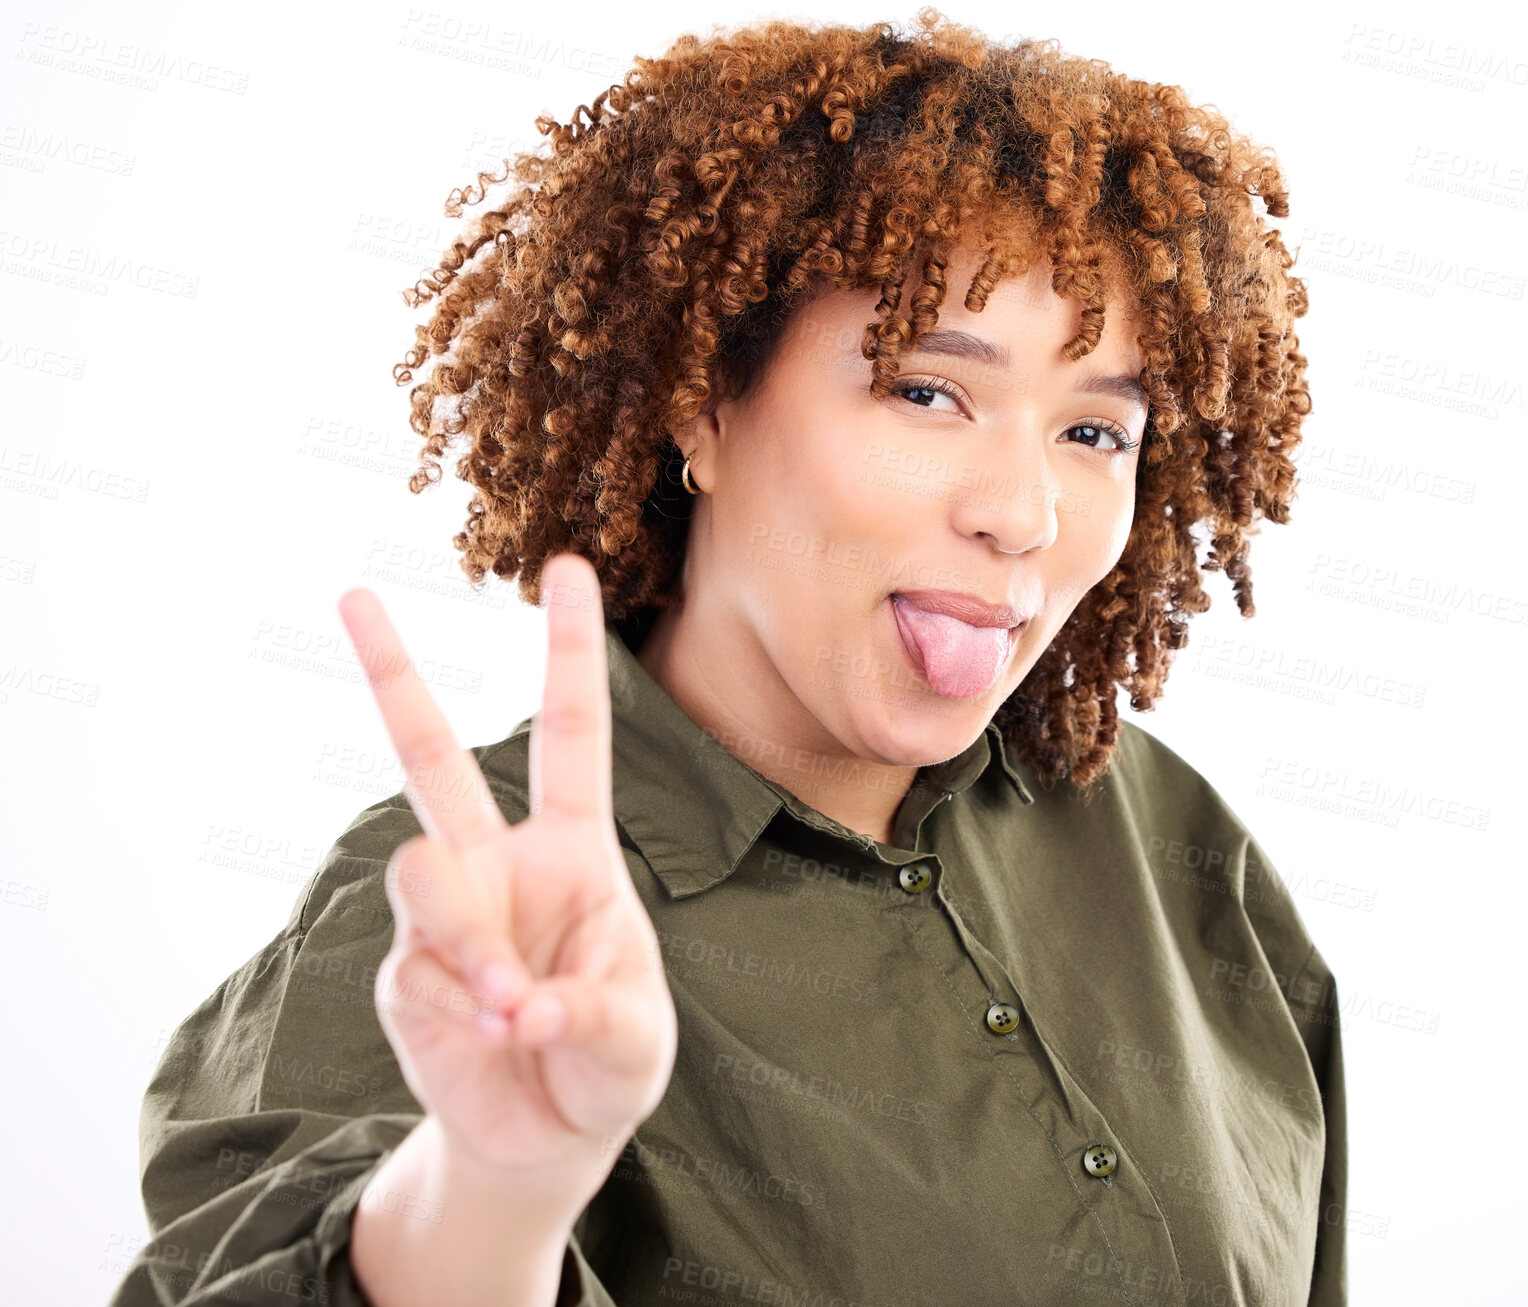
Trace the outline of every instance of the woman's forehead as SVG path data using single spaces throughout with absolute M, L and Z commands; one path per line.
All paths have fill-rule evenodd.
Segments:
M 1080 321 L 1084 304 L 1079 298 L 1060 295 L 1054 288 L 1054 265 L 1043 256 L 1026 270 L 992 274 L 995 280 L 980 307 L 967 309 L 966 292 L 985 260 L 982 250 L 966 247 L 958 260 L 952 255 L 944 270 L 945 293 L 932 331 L 977 363 L 997 363 L 995 355 L 1019 347 L 1036 315 L 1054 313 L 1064 302 L 1068 339 Z M 847 288 L 826 284 L 815 288 L 792 312 L 787 336 L 822 338 L 825 331 L 857 354 L 865 329 L 876 320 L 876 307 L 883 293 L 879 283 Z M 1112 278 L 1106 273 L 1099 278 L 1105 289 L 1105 323 L 1098 347 L 1115 347 L 1138 359 L 1141 322 L 1138 296 L 1117 272 Z M 898 311 L 910 316 L 910 299 L 923 281 L 916 266 L 902 287 Z M 985 348 L 978 341 L 988 341 L 994 348 Z

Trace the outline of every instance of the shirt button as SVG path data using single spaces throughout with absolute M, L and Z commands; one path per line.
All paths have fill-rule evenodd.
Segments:
M 986 1012 L 986 1020 L 990 1029 L 999 1034 L 1006 1034 L 1015 1028 L 1019 1021 L 1019 1014 L 1016 1007 L 1007 1003 L 993 1003 Z
M 1109 1175 L 1116 1169 L 1117 1159 L 1116 1151 L 1107 1145 L 1095 1144 L 1087 1149 L 1083 1158 L 1085 1168 L 1090 1175 L 1101 1178 Z
M 932 882 L 932 874 L 926 864 L 918 863 L 902 867 L 899 871 L 899 883 L 907 893 L 918 893 L 927 889 Z

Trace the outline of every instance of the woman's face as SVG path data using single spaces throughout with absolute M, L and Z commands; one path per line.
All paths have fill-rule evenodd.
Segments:
M 879 293 L 831 290 L 798 309 L 747 394 L 696 420 L 686 443 L 698 496 L 685 560 L 683 605 L 670 625 L 679 654 L 666 668 L 674 679 L 690 676 L 687 708 L 707 707 L 718 728 L 748 735 L 733 751 L 763 772 L 791 749 L 911 767 L 946 760 L 970 744 L 1014 691 L 1088 590 L 1115 567 L 1132 523 L 1137 458 L 1148 410 L 1135 382 L 1144 361 L 1120 300 L 1110 299 L 1104 335 L 1092 354 L 1071 363 L 1060 352 L 1080 324 L 1082 305 L 1052 292 L 1048 264 L 999 284 L 979 314 L 962 304 L 976 256 L 966 250 L 950 266 L 936 336 L 903 353 L 895 392 L 882 402 L 869 396 L 871 365 L 859 351 Z M 951 592 L 1015 609 L 1018 617 L 983 626 L 932 611 L 929 591 Z

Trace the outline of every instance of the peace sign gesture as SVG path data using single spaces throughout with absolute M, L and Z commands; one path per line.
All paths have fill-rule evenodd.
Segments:
M 560 1184 L 597 1190 L 625 1141 L 658 1104 L 668 1084 L 677 1045 L 676 1020 L 653 925 L 633 885 L 616 834 L 612 808 L 611 719 L 602 604 L 596 573 L 587 559 L 565 552 L 546 561 L 541 580 L 548 614 L 548 661 L 541 711 L 532 718 L 530 749 L 531 815 L 511 826 L 497 806 L 473 754 L 458 745 L 442 712 L 416 673 L 377 597 L 364 587 L 345 592 L 338 604 L 407 777 L 405 793 L 425 833 L 400 844 L 387 865 L 386 889 L 397 929 L 374 986 L 378 1015 L 411 1092 L 438 1122 L 455 1153 L 486 1174 L 524 1180 L 530 1191 L 555 1173 Z

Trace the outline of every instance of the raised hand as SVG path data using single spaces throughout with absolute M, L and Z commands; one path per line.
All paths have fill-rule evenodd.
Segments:
M 530 728 L 530 815 L 513 826 L 504 819 L 472 754 L 458 745 L 443 714 L 421 682 L 378 598 L 364 587 L 345 592 L 338 604 L 407 777 L 405 793 L 425 833 L 400 844 L 387 865 L 386 891 L 397 927 L 374 987 L 378 1016 L 411 1092 L 435 1119 L 461 1161 L 531 1189 L 566 1185 L 593 1193 L 635 1128 L 654 1110 L 668 1084 L 677 1045 L 676 1019 L 652 923 L 633 886 L 617 837 L 612 808 L 611 720 L 602 605 L 595 569 L 579 555 L 564 553 L 547 560 L 541 581 L 548 618 L 548 661 L 542 705 Z

